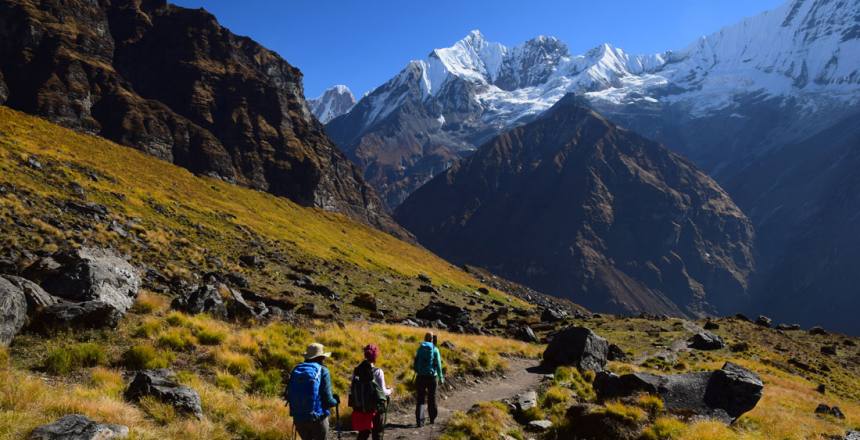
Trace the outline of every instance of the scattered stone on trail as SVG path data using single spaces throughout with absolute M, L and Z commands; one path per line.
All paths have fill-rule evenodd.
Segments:
M 453 350 L 457 347 L 452 342 L 448 341 L 445 341 L 440 344 L 441 347 L 451 350 Z
M 778 330 L 787 331 L 796 331 L 801 330 L 801 326 L 798 324 L 789 324 L 781 323 L 776 326 L 777 331 Z
M 605 407 L 592 404 L 585 403 L 572 405 L 566 412 L 565 418 L 568 422 L 559 434 L 558 438 L 567 439 L 604 439 L 627 440 L 640 440 L 643 422 L 632 418 L 616 416 L 605 411 Z
M 40 259 L 25 270 L 24 277 L 35 282 L 52 295 L 71 301 L 100 301 L 113 307 L 121 314 L 127 312 L 135 302 L 141 283 L 141 279 L 135 268 L 125 260 L 109 250 L 89 248 L 83 248 L 75 250 L 59 252 L 51 256 Z
M 826 392 L 826 385 L 824 384 L 819 384 L 816 389 L 817 392 L 821 394 L 825 394 Z
M 582 370 L 603 371 L 606 365 L 609 347 L 607 340 L 597 335 L 587 327 L 571 326 L 555 334 L 543 354 L 543 365 L 552 368 L 559 366 L 574 366 Z
M 811 328 L 810 328 L 808 332 L 811 335 L 828 335 L 829 333 L 823 328 L 819 326 L 815 326 Z
M 406 319 L 402 321 L 401 320 L 400 324 L 403 325 L 410 327 L 420 327 L 420 325 L 414 321 L 410 319 Z
M 477 292 L 481 294 L 486 295 L 490 293 L 489 289 L 485 287 L 479 287 L 477 290 Z
M 837 354 L 837 348 L 836 346 L 832 346 L 826 345 L 828 346 L 823 346 L 820 348 L 820 352 L 825 355 L 834 356 L 838 355 Z
M 714 321 L 708 320 L 704 325 L 703 329 L 708 330 L 716 330 L 720 328 L 720 325 Z
M 100 424 L 91 420 L 84 415 L 76 414 L 65 416 L 50 424 L 38 427 L 32 431 L 28 438 L 30 440 L 105 440 L 124 439 L 128 437 L 129 433 L 128 427 L 120 425 L 110 424 Z
M 67 210 L 74 211 L 80 214 L 98 218 L 106 216 L 109 214 L 108 208 L 103 205 L 94 203 L 85 202 L 83 203 L 70 200 L 65 202 L 65 207 Z
M 766 316 L 762 315 L 761 315 L 756 319 L 755 324 L 765 327 L 770 328 L 772 324 L 772 319 Z
M 422 274 L 417 275 L 417 279 L 423 283 L 430 284 L 432 284 L 432 279 L 427 275 L 422 273 Z
M 710 332 L 704 331 L 692 336 L 688 341 L 688 347 L 699 350 L 717 350 L 725 347 L 724 341 L 717 335 Z
M 615 344 L 609 344 L 607 358 L 610 361 L 624 361 L 627 359 L 627 355 L 622 348 Z
M 527 430 L 535 432 L 543 432 L 548 430 L 552 428 L 553 424 L 550 420 L 535 420 L 530 422 L 527 426 Z
M 28 321 L 26 296 L 22 290 L 4 277 L 0 277 L 0 346 L 8 346 L 16 335 L 24 328 Z
M 62 301 L 42 309 L 33 317 L 30 327 L 35 330 L 43 332 L 70 329 L 85 329 L 116 328 L 124 315 L 112 305 L 99 301 L 88 301 L 78 302 Z
M 734 318 L 738 320 L 748 322 L 752 322 L 752 320 L 744 314 L 743 313 L 739 313 L 735 315 Z
M 832 407 L 822 403 L 817 406 L 814 413 L 821 415 L 827 415 L 832 416 L 838 419 L 845 419 L 845 415 L 837 405 Z
M 181 412 L 193 414 L 199 418 L 203 417 L 202 404 L 199 394 L 192 389 L 176 382 L 174 373 L 166 369 L 157 369 L 155 370 L 144 370 L 137 372 L 125 393 L 125 398 L 130 401 L 137 401 L 143 397 L 152 396 L 164 403 L 169 404 Z
M 595 377 L 594 387 L 600 399 L 606 399 L 630 396 L 640 392 L 659 394 L 663 399 L 666 409 L 672 412 L 710 417 L 729 423 L 755 407 L 762 395 L 763 383 L 756 374 L 728 361 L 721 369 L 711 372 L 701 372 L 663 376 L 645 373 L 635 373 L 619 376 L 609 372 L 600 373 Z
M 841 437 L 831 437 L 837 440 L 860 440 L 860 431 L 847 431 L 845 435 Z
M 843 339 L 843 345 L 846 346 L 853 347 L 857 346 L 857 343 L 854 341 L 849 339 L 845 339 L 844 341 Z
M 27 160 L 27 165 L 31 168 L 38 170 L 42 170 L 43 166 L 36 156 L 29 156 Z
M 516 410 L 520 413 L 523 413 L 537 406 L 538 396 L 536 390 L 528 390 L 516 396 L 515 401 Z

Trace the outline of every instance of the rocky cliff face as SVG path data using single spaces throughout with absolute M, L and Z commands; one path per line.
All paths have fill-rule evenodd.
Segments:
M 480 265 L 542 291 L 567 297 L 598 311 L 691 314 L 734 311 L 745 304 L 748 278 L 753 268 L 751 223 L 717 184 L 690 163 L 657 144 L 610 123 L 573 96 L 567 96 L 537 120 L 492 139 L 471 156 L 416 191 L 396 210 L 396 218 L 429 248 L 454 261 Z
M 200 173 L 285 196 L 301 204 L 340 212 L 390 231 L 398 231 L 372 189 L 363 180 L 360 173 L 330 141 L 304 101 L 300 71 L 275 54 L 250 39 L 234 35 L 207 12 L 168 5 L 164 0 L 1 0 L 0 5 L 0 101 L 11 107 L 35 114 L 70 127 L 103 136 Z

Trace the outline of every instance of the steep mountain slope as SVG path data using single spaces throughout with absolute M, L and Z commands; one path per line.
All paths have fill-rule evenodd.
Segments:
M 433 50 L 426 59 L 411 62 L 400 74 L 368 95 L 345 116 L 330 123 L 329 130 L 338 145 L 359 162 L 391 207 L 434 172 L 444 168 L 454 153 L 467 153 L 494 134 L 527 121 L 569 92 L 583 94 L 602 114 L 683 153 L 720 179 L 729 178 L 736 161 L 781 144 L 802 139 L 809 132 L 823 129 L 835 118 L 846 117 L 860 100 L 860 3 L 825 0 L 793 0 L 780 7 L 704 37 L 683 50 L 651 55 L 631 55 L 606 43 L 582 55 L 571 55 L 564 44 L 553 37 L 538 37 L 512 49 L 488 41 L 476 30 L 450 48 Z
M 755 287 L 757 309 L 770 312 L 779 319 L 811 325 L 823 322 L 834 328 L 855 332 L 858 327 L 854 312 L 860 303 L 855 292 L 860 279 L 855 266 L 860 259 L 860 181 L 857 171 L 860 166 L 860 114 L 855 114 L 829 129 L 813 134 L 803 142 L 782 148 L 757 160 L 739 172 L 728 187 L 757 226 L 760 259 L 758 280 Z
M 360 173 L 329 140 L 319 122 L 312 116 L 303 97 L 300 72 L 277 55 L 249 39 L 232 34 L 203 9 L 191 10 L 169 5 L 163 0 L 71 1 L 4 0 L 0 2 L 0 90 L 0 102 L 17 109 L 45 117 L 69 127 L 96 134 L 136 148 L 200 174 L 206 174 L 287 197 L 300 204 L 341 212 L 381 228 L 398 232 L 371 188 L 361 179 Z
M 748 278 L 754 266 L 751 254 L 753 234 L 750 222 L 716 183 L 686 161 L 661 146 L 614 125 L 587 107 L 584 101 L 570 94 L 533 122 L 500 135 L 482 146 L 474 155 L 458 163 L 416 191 L 397 209 L 395 217 L 426 246 L 453 261 L 477 264 L 542 291 L 569 298 L 598 311 L 700 314 L 733 311 L 745 305 Z
M 324 91 L 322 95 L 317 98 L 308 100 L 308 104 L 312 112 L 320 122 L 324 124 L 337 117 L 348 112 L 356 102 L 355 98 L 349 88 L 343 85 L 336 85 Z

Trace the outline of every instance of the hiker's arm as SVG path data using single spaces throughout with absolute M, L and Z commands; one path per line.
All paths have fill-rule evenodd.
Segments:
M 442 363 L 441 354 L 438 348 L 434 348 L 434 354 L 436 358 L 434 367 L 436 368 L 437 372 L 437 376 L 439 379 L 440 383 L 444 384 L 444 372 L 442 367 Z
M 322 406 L 326 409 L 335 407 L 339 404 L 332 394 L 332 384 L 330 374 L 328 370 L 324 368 L 322 371 L 320 385 L 320 397 L 322 402 Z
M 386 396 L 390 396 L 394 390 L 386 388 L 385 378 L 384 373 L 382 369 L 378 368 L 374 370 L 374 379 L 376 382 L 384 392 Z
M 418 368 L 418 353 L 416 353 L 413 360 L 413 371 L 417 373 L 418 373 L 419 369 Z

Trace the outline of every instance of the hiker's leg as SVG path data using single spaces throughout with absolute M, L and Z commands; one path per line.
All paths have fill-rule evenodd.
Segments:
M 371 431 L 370 430 L 366 430 L 364 431 L 359 431 L 357 438 L 357 440 L 366 440 L 370 437 L 371 433 Z
M 434 423 L 437 416 L 436 394 L 437 388 L 437 383 L 435 377 L 430 376 L 428 381 L 427 388 L 428 389 L 427 394 L 428 406 L 430 422 Z
M 419 375 L 416 379 L 416 389 L 417 393 L 416 400 L 416 420 L 417 424 L 421 424 L 424 417 L 423 414 L 423 405 L 426 398 L 426 382 L 424 376 Z
M 314 432 L 314 428 L 315 422 L 294 422 L 295 427 L 297 432 L 299 436 L 302 440 L 315 440 Z
M 325 418 L 316 423 L 314 440 L 327 440 L 328 433 L 329 429 L 329 422 L 328 418 Z
M 381 435 L 384 428 L 384 413 L 378 412 L 375 416 L 373 422 L 374 426 L 372 432 L 373 440 L 381 440 L 382 435 Z

